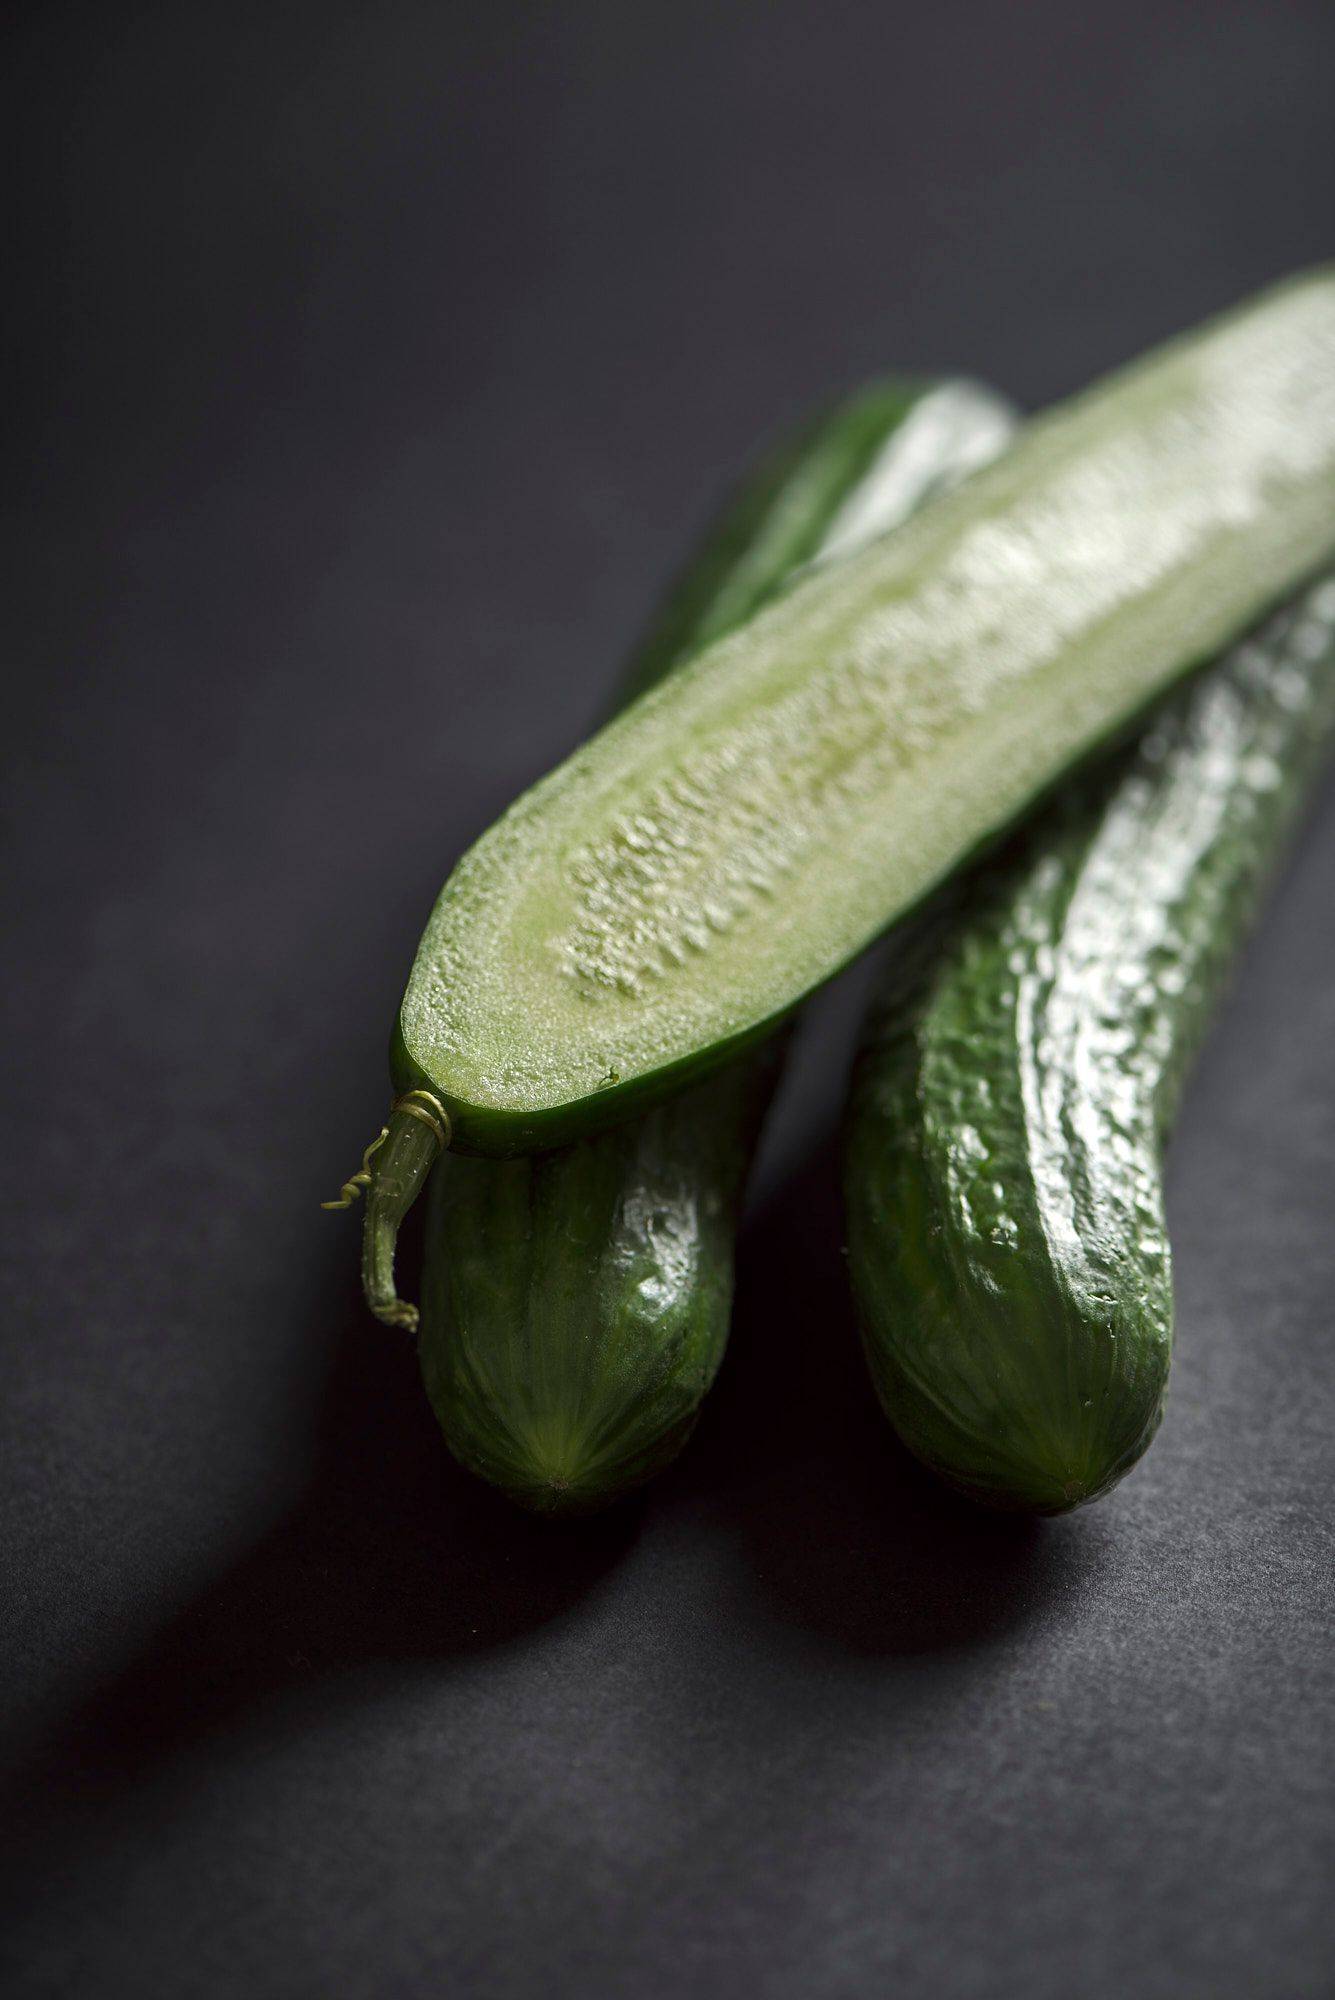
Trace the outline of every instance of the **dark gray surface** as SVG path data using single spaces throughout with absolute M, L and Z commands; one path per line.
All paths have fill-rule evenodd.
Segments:
M 23 206 L 8 275 L 20 342 L 8 524 L 7 1059 L 4 1526 L 14 1993 L 144 1996 L 793 1996 L 1313 1996 L 1331 1991 L 1330 1610 L 1335 979 L 1335 797 L 1327 790 L 1197 1076 L 1171 1170 L 1181 1338 L 1170 1417 L 1145 1466 L 1098 1509 L 1042 1528 L 988 1519 L 943 1496 L 897 1457 L 865 1394 L 843 1295 L 828 1143 L 857 992 L 846 982 L 812 1020 L 745 1240 L 734 1348 L 693 1449 L 641 1504 L 582 1529 L 526 1524 L 446 1461 L 403 1345 L 361 1315 L 353 1222 L 319 1214 L 382 1110 L 382 1043 L 425 907 L 457 848 L 586 726 L 652 592 L 756 435 L 875 366 L 965 366 L 1038 403 L 1331 244 L 1335 14 L 1328 6 L 663 5 L 32 9 L 13 18 L 6 57 Z

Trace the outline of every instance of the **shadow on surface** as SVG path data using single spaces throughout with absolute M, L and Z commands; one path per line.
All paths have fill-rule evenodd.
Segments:
M 342 1281 L 324 1317 L 338 1320 L 313 1479 L 297 1508 L 166 1625 L 143 1654 L 67 1722 L 20 1775 L 7 1818 L 21 1842 L 63 1837 L 217 1734 L 258 1727 L 285 1703 L 349 1699 L 349 1676 L 401 1660 L 446 1660 L 506 1643 L 560 1615 L 600 1582 L 635 1540 L 644 1506 L 683 1507 L 739 1538 L 767 1611 L 859 1653 L 891 1656 L 980 1647 L 1004 1629 L 1040 1612 L 1059 1576 L 1079 1560 L 1079 1542 L 1021 1520 L 989 1515 L 949 1495 L 897 1446 L 871 1395 L 856 1342 L 841 1255 L 835 1148 L 828 1139 L 745 1230 L 733 1348 L 695 1440 L 648 1501 L 632 1500 L 596 1519 L 565 1524 L 528 1518 L 456 1467 L 444 1449 L 409 1354 L 369 1323 L 359 1298 Z
M 1026 1518 L 989 1512 L 951 1494 L 899 1445 L 875 1401 L 859 1347 L 843 1254 L 837 1142 L 829 1135 L 748 1226 L 743 1242 L 734 1330 L 729 1357 L 697 1437 L 688 1474 L 692 1487 L 710 1491 L 749 1547 L 757 1583 L 781 1617 L 859 1652 L 892 1656 L 969 1647 L 1039 1612 L 1057 1580 L 1081 1561 L 1081 1536 Z
M 19 1774 L 9 1813 L 32 1835 L 80 1808 L 107 1803 L 216 1733 L 258 1724 L 273 1706 L 293 1697 L 314 1701 L 320 1683 L 400 1661 L 447 1659 L 504 1645 L 567 1610 L 612 1567 L 637 1535 L 641 1510 L 635 1502 L 595 1521 L 568 1526 L 528 1517 L 457 1467 L 444 1446 L 405 1341 L 370 1321 L 341 1254 L 320 1322 L 334 1326 L 314 1467 L 308 1488 L 289 1516 L 214 1579 L 159 1631 L 142 1654 L 72 1715 Z

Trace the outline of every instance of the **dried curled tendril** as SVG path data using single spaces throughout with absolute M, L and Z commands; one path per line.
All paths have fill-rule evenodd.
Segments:
M 363 1189 L 370 1186 L 373 1178 L 369 1164 L 373 1156 L 388 1137 L 388 1128 L 386 1124 L 364 1151 L 360 1169 L 343 1184 L 338 1198 L 320 1203 L 324 1210 L 345 1210 L 353 1205 Z
M 389 1113 L 403 1112 L 418 1119 L 429 1128 L 442 1151 L 448 1148 L 451 1130 L 449 1117 L 440 1101 L 430 1092 L 415 1088 L 393 1099 Z M 387 1122 L 364 1151 L 360 1167 L 342 1186 L 338 1198 L 320 1203 L 323 1210 L 345 1210 L 353 1205 L 363 1190 L 371 1185 L 373 1177 L 370 1167 L 370 1160 L 387 1139 L 389 1127 Z

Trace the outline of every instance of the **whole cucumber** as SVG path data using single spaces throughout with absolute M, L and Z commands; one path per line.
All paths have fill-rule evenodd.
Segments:
M 450 1445 L 461 1462 L 537 1511 L 570 1513 L 602 1505 L 659 1470 L 685 1441 L 722 1356 L 729 1326 L 737 1216 L 759 1127 L 780 1063 L 774 1042 L 598 1138 L 509 1163 L 447 1156 L 435 1169 L 429 1187 L 420 1353 L 426 1387 Z M 851 397 L 769 458 L 744 486 L 671 594 L 628 670 L 621 693 L 631 698 L 755 609 L 802 563 L 894 526 L 934 492 L 1000 451 L 1015 423 L 1001 399 L 970 383 L 920 384 L 890 381 Z
M 871 1373 L 886 1413 L 908 1447 L 953 1486 L 996 1506 L 1053 1514 L 1104 1494 L 1143 1454 L 1161 1419 L 1173 1339 L 1171 1267 L 1160 1163 L 1186 1069 L 1272 864 L 1335 736 L 1335 577 L 1312 586 L 1163 706 L 1137 745 L 1075 781 L 991 863 L 921 920 L 894 958 L 855 1067 L 846 1131 L 844 1174 L 850 1273 Z

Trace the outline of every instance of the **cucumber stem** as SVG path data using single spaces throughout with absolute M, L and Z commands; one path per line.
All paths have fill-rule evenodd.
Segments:
M 418 1321 L 418 1307 L 397 1297 L 394 1275 L 395 1248 L 400 1224 L 422 1187 L 442 1145 L 436 1120 L 424 1118 L 414 1105 L 396 1105 L 390 1114 L 384 1143 L 377 1149 L 365 1209 L 361 1281 L 367 1305 L 380 1322 L 415 1333 Z

